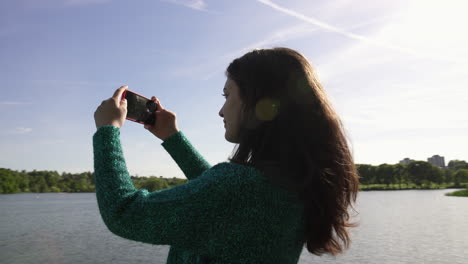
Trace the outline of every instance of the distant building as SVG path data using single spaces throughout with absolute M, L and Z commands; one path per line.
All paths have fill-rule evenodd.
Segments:
M 441 168 L 445 168 L 445 162 L 444 157 L 442 157 L 438 155 L 435 155 L 433 156 L 429 158 L 428 157 L 428 162 L 432 164 Z
M 398 163 L 406 165 L 410 163 L 411 162 L 416 161 L 408 158 L 406 158 L 402 160 Z

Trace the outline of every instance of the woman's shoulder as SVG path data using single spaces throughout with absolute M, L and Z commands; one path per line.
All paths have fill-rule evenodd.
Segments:
M 255 193 L 259 193 L 270 194 L 274 197 L 290 198 L 297 201 L 298 197 L 297 192 L 293 191 L 285 180 L 277 179 L 282 177 L 280 177 L 273 179 L 271 175 L 270 176 L 266 175 L 267 170 L 261 170 L 255 167 L 233 162 L 221 162 L 212 167 L 211 169 L 216 172 L 216 178 L 230 185 L 240 186 L 244 190 L 249 190 Z M 279 169 L 276 170 L 278 173 Z
M 210 170 L 216 174 L 215 176 L 221 180 L 222 179 L 228 180 L 230 182 L 236 182 L 257 181 L 262 178 L 262 173 L 257 169 L 251 166 L 246 165 L 232 162 L 222 162 L 213 166 Z

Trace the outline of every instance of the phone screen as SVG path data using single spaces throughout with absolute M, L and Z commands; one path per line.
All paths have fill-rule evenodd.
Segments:
M 125 90 L 123 97 L 127 100 L 127 119 L 133 121 L 143 124 L 155 125 L 156 117 L 154 111 L 158 110 L 157 109 L 157 104 L 151 100 L 145 97 L 135 93 L 129 90 Z

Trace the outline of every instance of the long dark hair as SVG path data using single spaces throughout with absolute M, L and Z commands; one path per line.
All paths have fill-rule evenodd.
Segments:
M 359 185 L 358 174 L 345 135 L 342 123 L 330 102 L 310 63 L 302 54 L 289 48 L 256 49 L 231 62 L 226 71 L 226 75 L 237 84 L 242 104 L 242 113 L 243 119 L 239 132 L 239 140 L 229 161 L 255 167 L 261 170 L 275 182 L 280 183 L 290 190 L 298 193 L 304 204 L 305 228 L 304 241 L 309 252 L 318 255 L 325 253 L 336 255 L 348 248 L 350 243 L 349 228 L 357 225 L 350 222 L 350 215 L 347 209 L 354 209 L 353 204 L 356 200 Z

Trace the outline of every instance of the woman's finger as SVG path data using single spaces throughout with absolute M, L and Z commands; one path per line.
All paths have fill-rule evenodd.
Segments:
M 153 97 L 152 95 L 151 100 L 157 103 L 159 107 L 159 108 L 164 109 L 161 104 L 158 98 L 154 96 Z
M 125 86 L 122 86 L 115 91 L 113 96 L 112 97 L 113 100 L 118 104 L 120 103 L 122 96 L 122 95 L 127 88 L 128 90 L 128 86 L 127 85 L 123 85 Z

